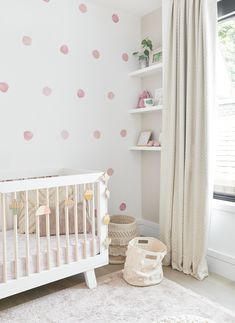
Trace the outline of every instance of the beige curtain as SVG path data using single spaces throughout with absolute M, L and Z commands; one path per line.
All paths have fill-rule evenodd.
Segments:
M 163 70 L 164 80 L 163 91 L 164 101 L 163 124 L 163 145 L 161 163 L 161 187 L 160 220 L 161 239 L 167 244 L 168 253 L 165 259 L 165 264 L 198 278 L 202 279 L 208 275 L 206 259 L 207 232 L 209 219 L 210 205 L 212 194 L 211 167 L 210 163 L 211 149 L 211 123 L 213 116 L 215 90 L 214 69 L 216 46 L 217 0 L 163 0 L 163 40 L 164 66 Z

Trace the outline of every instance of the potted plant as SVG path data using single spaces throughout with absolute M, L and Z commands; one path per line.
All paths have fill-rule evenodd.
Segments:
M 141 45 L 142 48 L 141 51 L 134 52 L 133 55 L 138 57 L 139 63 L 140 68 L 144 68 L 149 66 L 149 62 L 150 52 L 152 52 L 153 48 L 152 41 L 148 38 L 146 38 L 142 40 Z

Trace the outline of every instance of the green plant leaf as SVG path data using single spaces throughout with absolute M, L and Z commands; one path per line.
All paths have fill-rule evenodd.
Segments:
M 140 53 L 138 52 L 133 52 L 133 55 L 138 55 Z
M 147 44 L 147 40 L 145 39 L 143 39 L 141 43 L 142 46 L 146 46 Z
M 149 51 L 150 50 L 146 49 L 144 51 L 145 56 L 149 57 Z
M 139 60 L 143 60 L 147 57 L 143 54 L 139 56 Z

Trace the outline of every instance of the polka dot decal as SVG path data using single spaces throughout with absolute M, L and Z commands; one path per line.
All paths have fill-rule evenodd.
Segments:
M 85 96 L 85 91 L 83 89 L 79 89 L 77 92 L 77 96 L 80 98 L 84 98 Z
M 60 52 L 65 55 L 67 55 L 69 53 L 69 49 L 67 45 L 66 46 L 65 44 L 60 47 Z
M 23 136 L 26 141 L 28 141 L 32 140 L 33 136 L 33 133 L 30 131 L 24 131 Z
M 52 89 L 49 87 L 44 87 L 42 91 L 45 96 L 50 96 L 52 92 Z
M 119 17 L 115 12 L 112 16 L 112 20 L 114 23 L 118 23 L 119 21 Z
M 100 52 L 98 50 L 94 50 L 92 51 L 92 55 L 95 59 L 99 59 L 100 57 Z
M 129 57 L 127 53 L 123 53 L 122 55 L 122 59 L 124 62 L 128 62 L 129 58 Z
M 29 36 L 24 36 L 22 39 L 23 44 L 26 46 L 30 46 L 32 43 L 32 38 Z
M 111 91 L 110 92 L 109 91 L 107 95 L 108 99 L 113 100 L 115 98 L 115 94 Z
M 107 173 L 110 177 L 111 176 L 115 173 L 114 172 L 113 168 L 108 168 Z
M 5 82 L 0 82 L 0 91 L 4 93 L 8 91 L 9 87 L 7 83 Z
M 126 203 L 122 202 L 119 207 L 120 211 L 125 211 L 126 209 Z
M 87 11 L 87 6 L 83 3 L 82 2 L 79 6 L 79 9 L 81 13 L 86 13 Z
M 95 130 L 93 133 L 94 138 L 96 139 L 100 139 L 101 137 L 101 132 L 99 130 Z
M 101 169 L 110 179 L 111 198 L 114 198 L 113 206 L 117 213 L 124 214 L 136 211 L 130 201 L 138 199 L 140 180 L 137 189 L 133 191 L 130 182 L 125 183 L 127 193 L 123 194 L 123 179 L 120 175 L 126 166 L 125 174 L 140 178 L 137 168 L 132 169 L 132 155 L 128 151 L 128 146 L 136 129 L 135 125 L 126 112 L 127 107 L 135 103 L 138 98 L 133 97 L 133 92 L 138 91 L 138 84 L 134 84 L 130 92 L 127 85 L 132 81 L 127 77 L 130 70 L 135 68 L 129 40 L 135 40 L 138 35 L 139 21 L 133 15 L 125 14 L 117 7 L 108 6 L 104 8 L 92 4 L 100 1 L 80 0 L 64 1 L 62 6 L 62 1 L 52 0 L 35 0 L 36 6 L 19 5 L 16 10 L 5 10 L 5 1 L 0 1 L 0 11 L 7 15 L 2 21 L 2 55 L 1 62 L 4 66 L 0 73 L 0 106 L 3 120 L 24 115 L 23 120 L 16 120 L 18 127 L 8 124 L 8 130 L 1 129 L 5 145 L 24 152 L 21 157 L 23 166 L 31 158 L 38 160 L 42 157 L 45 167 L 58 163 L 58 156 L 61 156 L 61 162 L 83 163 L 94 166 L 86 168 Z M 9 21 L 13 21 L 17 31 L 15 35 L 9 32 Z M 12 168 L 17 168 L 17 158 L 12 161 Z M 16 116 L 10 114 L 14 106 L 17 111 Z M 85 157 L 81 159 L 82 150 L 86 151 Z
M 69 137 L 69 132 L 66 130 L 62 130 L 61 132 L 61 136 L 63 140 L 67 140 Z
M 126 129 L 122 129 L 120 132 L 121 137 L 123 137 L 123 138 L 127 136 L 127 130 Z

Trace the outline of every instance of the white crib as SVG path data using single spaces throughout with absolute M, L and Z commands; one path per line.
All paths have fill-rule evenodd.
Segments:
M 109 217 L 107 213 L 107 200 L 110 194 L 107 187 L 108 175 L 101 172 L 79 171 L 65 169 L 57 171 L 47 171 L 18 176 L 17 174 L 5 175 L 0 175 L 0 209 L 1 221 L 0 244 L 0 299 L 42 285 L 73 275 L 84 272 L 86 283 L 89 288 L 96 288 L 95 268 L 108 264 L 108 247 L 109 243 L 107 226 L 109 222 Z

